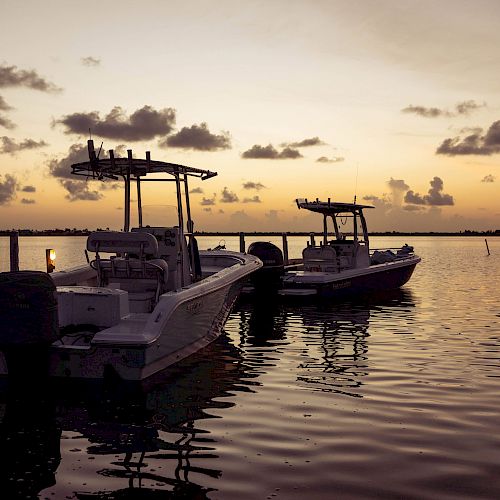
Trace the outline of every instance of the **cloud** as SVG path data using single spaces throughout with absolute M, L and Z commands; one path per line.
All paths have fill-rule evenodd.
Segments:
M 463 138 L 458 137 L 445 139 L 437 149 L 435 154 L 441 154 L 450 156 L 461 155 L 490 155 L 500 152 L 500 120 L 493 122 L 484 136 L 482 129 Z
M 481 181 L 481 182 L 486 183 L 491 183 L 495 182 L 496 177 L 490 174 L 488 175 L 486 175 Z
M 197 187 L 192 189 L 188 192 L 191 194 L 203 194 L 204 192 L 202 188 L 201 187 Z
M 281 144 L 282 147 L 286 147 L 288 146 L 293 148 L 308 147 L 313 146 L 324 145 L 325 143 L 318 138 L 320 137 L 312 137 L 314 138 L 305 139 L 301 141 L 286 143 Z
M 246 190 L 256 190 L 258 191 L 266 188 L 266 186 L 259 182 L 248 181 L 244 183 L 243 183 L 242 187 Z
M 265 217 L 271 221 L 272 223 L 276 223 L 279 222 L 279 213 L 282 211 L 280 210 L 272 209 L 265 213 Z
M 0 114 L 0 126 L 5 127 L 3 128 L 11 129 L 15 128 L 15 124 L 8 119 L 8 118 L 3 115 Z M 13 109 L 10 105 L 9 106 L 4 99 L 0 94 L 0 111 L 9 111 Z
M 8 111 L 13 109 L 11 106 L 10 107 L 1 95 L 0 97 L 0 110 L 3 111 Z
M 404 113 L 412 113 L 427 118 L 448 117 L 452 117 L 460 115 L 469 115 L 473 111 L 487 105 L 484 103 L 480 104 L 473 100 L 469 100 L 460 102 L 455 105 L 455 111 L 452 112 L 448 110 L 434 107 L 416 106 L 410 105 L 400 111 Z
M 0 126 L 10 130 L 15 128 L 16 126 L 13 122 L 4 116 L 0 114 Z
M 277 150 L 270 144 L 266 146 L 254 145 L 248 150 L 242 153 L 242 157 L 246 159 L 276 159 L 279 154 Z
M 55 158 L 48 161 L 49 174 L 58 179 L 63 188 L 67 191 L 66 199 L 73 202 L 79 200 L 97 201 L 104 196 L 96 190 L 90 190 L 85 178 L 77 178 L 71 174 L 71 164 L 82 162 L 88 160 L 88 155 L 87 146 L 82 144 L 77 143 L 70 146 L 68 150 L 68 154 L 64 157 L 60 159 Z M 116 189 L 116 183 L 99 183 L 99 190 Z
M 120 188 L 121 184 L 120 182 L 114 182 L 108 179 L 104 179 L 99 182 L 99 190 L 102 191 L 112 191 L 116 190 Z
M 14 155 L 19 152 L 25 150 L 29 150 L 44 147 L 48 145 L 45 141 L 41 140 L 38 142 L 31 139 L 26 139 L 20 143 L 16 143 L 15 140 L 6 136 L 2 136 L 4 137 L 0 137 L 0 154 L 9 154 Z
M 69 147 L 67 156 L 59 159 L 55 158 L 48 161 L 49 172 L 53 177 L 71 179 L 75 181 L 79 180 L 75 176 L 71 174 L 71 165 L 77 163 L 88 161 L 88 150 L 86 144 L 76 143 Z M 101 190 L 116 190 L 120 183 L 114 183 L 107 181 L 102 181 L 100 187 Z M 115 150 L 116 157 L 123 156 L 124 152 L 124 145 L 119 145 L 113 149 Z M 104 156 L 108 155 L 107 150 L 100 153 Z
M 115 147 L 113 151 L 114 151 L 115 158 L 120 157 L 126 157 L 127 155 L 127 146 L 123 144 L 120 144 Z M 104 151 L 103 153 L 105 157 L 109 157 L 109 155 L 108 151 Z
M 400 111 L 406 113 L 411 113 L 427 118 L 434 118 L 444 116 L 448 117 L 453 116 L 449 111 L 434 107 L 416 106 L 410 105 Z
M 404 197 L 404 201 L 409 204 L 422 205 L 437 206 L 454 205 L 454 200 L 451 195 L 442 193 L 444 183 L 441 178 L 435 176 L 430 182 L 431 187 L 428 191 L 427 195 L 422 196 L 412 190 L 409 190 Z
M 242 203 L 261 203 L 261 200 L 259 196 L 257 195 L 256 195 L 251 198 L 247 198 L 249 197 L 243 199 Z
M 66 196 L 67 199 L 72 202 L 80 200 L 92 201 L 96 201 L 102 198 L 102 194 L 95 190 L 91 191 L 87 183 L 77 180 L 73 180 L 65 179 L 61 181 L 62 186 L 66 189 L 68 193 Z
M 105 138 L 120 140 L 136 141 L 152 139 L 157 136 L 169 134 L 172 130 L 176 119 L 176 113 L 174 109 L 168 108 L 157 110 L 147 105 L 127 116 L 124 110 L 120 106 L 114 107 L 102 120 L 98 111 L 87 113 L 83 112 L 66 115 L 55 121 L 53 125 L 60 124 L 64 126 L 66 134 L 88 135 L 90 129 L 93 134 Z
M 413 193 L 415 192 L 413 190 L 409 190 L 405 195 L 404 200 L 407 203 L 418 205 L 425 205 L 426 203 L 425 199 L 417 193 Z
M 31 193 L 36 192 L 36 188 L 35 186 L 27 185 L 21 188 L 22 193 L 23 192 L 27 192 Z
M 18 188 L 18 182 L 16 178 L 10 174 L 6 174 L 3 181 L 0 175 L 0 205 L 6 205 L 16 197 L 16 191 Z
M 402 179 L 395 179 L 391 178 L 388 182 L 387 180 L 387 184 L 391 189 L 392 190 L 402 191 L 406 191 L 410 188 L 409 187 Z
M 288 147 L 286 147 L 279 153 L 278 158 L 281 159 L 292 159 L 301 158 L 303 157 L 299 151 L 295 149 Z
M 394 179 L 391 177 L 387 184 L 391 191 L 391 198 L 393 206 L 401 206 L 403 199 L 403 194 L 411 188 L 401 179 Z
M 168 147 L 206 151 L 213 151 L 231 149 L 231 140 L 228 132 L 222 132 L 220 135 L 212 134 L 209 130 L 206 123 L 202 123 L 199 125 L 194 124 L 190 127 L 183 127 L 179 132 L 160 141 L 158 145 L 161 147 Z
M 80 60 L 83 65 L 89 67 L 95 67 L 100 65 L 101 64 L 101 60 L 99 58 L 91 57 L 93 56 L 90 56 L 86 57 L 82 57 Z
M 214 193 L 212 198 L 209 198 L 203 197 L 200 203 L 200 205 L 205 206 L 214 206 L 216 203 L 216 193 Z
M 374 195 L 365 195 L 364 197 L 363 195 L 363 200 L 367 201 L 376 202 L 374 201 L 378 201 L 381 199 L 378 196 Z
M 13 87 L 25 87 L 45 92 L 52 93 L 60 92 L 63 90 L 39 75 L 35 70 L 21 70 L 16 67 L 18 66 L 9 66 L 4 64 L 0 66 L 0 88 Z
M 363 197 L 363 201 L 367 201 L 377 208 L 381 209 L 384 211 L 391 208 L 392 206 L 391 202 L 384 195 L 381 197 L 374 195 L 367 195 Z
M 220 202 L 225 203 L 234 203 L 239 201 L 239 200 L 238 196 L 234 193 L 230 191 L 229 191 L 227 187 L 224 187 L 223 192 L 222 190 L 221 195 Z
M 289 147 L 285 147 L 281 152 L 279 152 L 270 144 L 266 146 L 254 145 L 248 150 L 242 153 L 242 158 L 247 159 L 292 159 L 301 158 L 302 156 L 298 150 Z
M 83 162 L 88 160 L 88 153 L 87 146 L 79 143 L 70 145 L 67 156 L 60 159 L 52 159 L 48 161 L 49 173 L 56 178 L 76 179 L 71 173 L 71 165 L 75 163 Z
M 466 134 L 481 134 L 483 130 L 481 127 L 464 127 L 460 129 L 459 133 L 463 135 Z
M 212 208 L 210 207 L 206 208 L 201 209 L 206 212 L 212 212 Z
M 34 204 L 37 202 L 33 199 L 22 198 L 21 201 L 22 204 Z
M 247 214 L 244 210 L 238 210 L 230 215 L 229 220 L 230 218 L 230 224 L 231 226 L 239 228 L 239 230 L 243 230 L 251 226 L 254 221 L 254 219 Z
M 489 155 L 498 151 L 484 147 L 484 142 L 482 137 L 478 134 L 473 134 L 461 139 L 458 137 L 445 139 L 437 149 L 436 154 L 452 156 L 461 155 Z
M 473 111 L 482 107 L 486 107 L 486 103 L 480 103 L 482 104 L 477 103 L 473 100 L 468 100 L 457 104 L 455 107 L 456 111 L 457 114 L 462 115 L 468 115 Z
M 403 210 L 410 212 L 414 212 L 422 210 L 425 208 L 419 205 L 405 205 L 403 208 Z
M 337 157 L 329 158 L 324 156 L 320 156 L 316 161 L 316 162 L 323 163 L 335 163 L 342 162 L 346 159 L 343 157 Z

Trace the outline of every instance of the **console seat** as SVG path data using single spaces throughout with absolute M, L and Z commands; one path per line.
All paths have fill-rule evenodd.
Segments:
M 158 300 L 160 295 L 167 290 L 168 274 L 168 266 L 165 260 L 158 258 L 158 244 L 156 238 L 148 233 L 129 233 L 110 231 L 99 231 L 90 234 L 87 241 L 87 249 L 96 253 L 96 258 L 91 262 L 91 266 L 96 269 L 98 276 L 98 285 L 125 290 L 129 293 L 130 307 L 131 312 L 150 312 Z M 115 255 L 108 258 L 102 258 L 100 253 L 114 253 Z

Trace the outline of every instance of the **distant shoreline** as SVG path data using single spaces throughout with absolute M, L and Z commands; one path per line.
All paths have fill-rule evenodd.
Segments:
M 478 231 L 465 230 L 460 232 L 399 232 L 395 231 L 381 232 L 370 232 L 369 236 L 437 236 L 441 237 L 452 236 L 500 236 L 500 230 Z M 93 231 L 86 229 L 62 229 L 36 230 L 20 229 L 17 231 L 20 236 L 87 236 Z M 273 236 L 278 237 L 284 234 L 288 236 L 309 236 L 312 232 L 294 232 L 290 231 L 284 232 L 274 232 L 250 231 L 243 233 L 245 237 L 266 236 Z M 215 232 L 202 231 L 194 233 L 197 236 L 239 237 L 240 232 Z M 0 230 L 0 237 L 7 237 L 14 231 L 10 230 Z M 323 232 L 313 232 L 317 236 L 323 235 Z M 103 229 L 97 228 L 98 231 Z

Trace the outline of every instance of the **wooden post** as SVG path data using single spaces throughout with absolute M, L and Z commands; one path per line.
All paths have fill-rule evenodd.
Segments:
M 245 234 L 242 232 L 240 232 L 239 235 L 239 241 L 240 251 L 241 253 L 245 253 Z
M 485 237 L 485 242 L 488 254 L 489 257 L 490 253 L 488 243 L 486 238 Z
M 19 271 L 19 246 L 18 239 L 19 233 L 16 231 L 10 233 L 10 271 Z
M 287 261 L 289 260 L 288 255 L 288 250 L 287 233 L 283 232 L 285 233 L 282 233 L 282 241 L 283 251 L 284 265 L 288 265 L 289 262 Z

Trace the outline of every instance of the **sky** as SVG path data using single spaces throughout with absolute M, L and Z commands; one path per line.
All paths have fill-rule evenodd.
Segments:
M 217 178 L 191 182 L 191 204 L 197 231 L 304 231 L 321 229 L 321 219 L 295 207 L 296 197 L 364 203 L 377 207 L 366 216 L 371 231 L 451 231 L 500 229 L 500 29 L 500 2 L 495 0 L 453 1 L 358 0 L 177 1 L 20 1 L 3 0 L 0 23 L 0 228 L 119 228 L 123 223 L 123 187 L 71 177 L 70 164 L 83 160 L 90 127 L 95 144 L 123 156 L 129 148 L 137 158 L 151 150 L 151 158 L 217 171 Z M 151 213 L 176 202 L 170 184 L 148 185 L 142 194 L 144 205 L 151 206 Z

